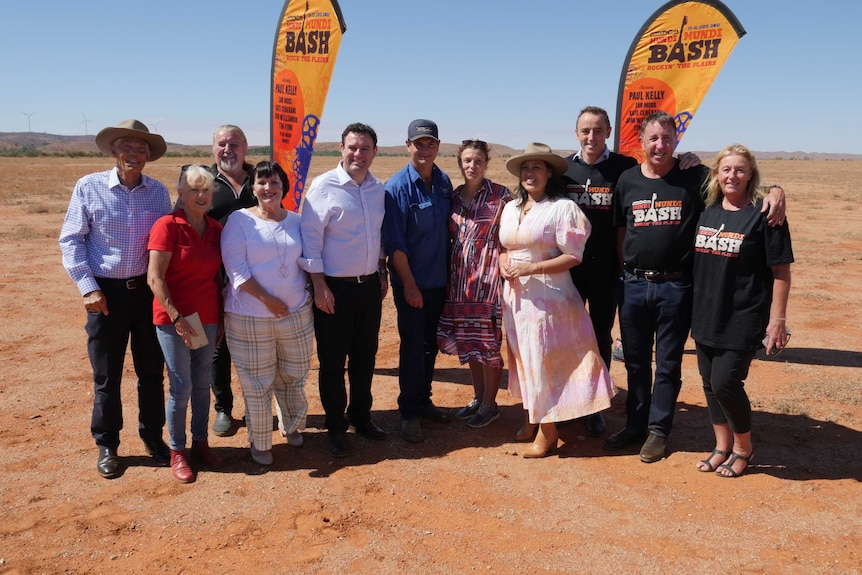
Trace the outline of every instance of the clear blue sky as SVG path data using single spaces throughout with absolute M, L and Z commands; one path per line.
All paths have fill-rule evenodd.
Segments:
M 375 126 L 382 145 L 402 145 L 409 121 L 422 116 L 438 122 L 444 142 L 476 137 L 522 149 L 529 141 L 543 141 L 555 148 L 577 148 L 572 129 L 579 109 L 588 104 L 604 106 L 613 117 L 622 62 L 637 30 L 663 1 L 625 0 L 586 2 L 539 0 L 341 0 L 346 27 L 317 141 L 337 141 L 345 124 L 359 120 Z M 252 145 L 269 144 L 269 91 L 272 45 L 283 0 L 159 0 L 126 4 L 105 0 L 78 2 L 3 0 L 0 22 L 0 132 L 28 131 L 28 121 L 36 133 L 89 134 L 129 117 L 139 118 L 174 143 L 207 144 L 216 125 L 233 122 L 244 128 Z M 822 1 L 797 7 L 784 0 L 725 0 L 747 31 L 721 71 L 680 144 L 680 150 L 716 150 L 735 140 L 761 151 L 862 153 L 862 116 L 859 112 L 862 74 L 858 55 L 862 6 L 857 0 Z

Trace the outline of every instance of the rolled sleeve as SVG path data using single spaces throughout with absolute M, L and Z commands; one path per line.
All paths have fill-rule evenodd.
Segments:
M 329 215 L 328 204 L 317 185 L 318 179 L 315 179 L 308 191 L 301 212 L 302 256 L 297 262 L 302 269 L 309 273 L 324 273 L 323 249 L 324 245 L 324 234 L 328 221 Z
M 406 240 L 406 226 L 409 207 L 405 196 L 396 188 L 387 187 L 385 189 L 385 211 L 382 229 L 383 250 L 386 255 L 391 257 L 395 251 L 402 251 L 409 256 Z

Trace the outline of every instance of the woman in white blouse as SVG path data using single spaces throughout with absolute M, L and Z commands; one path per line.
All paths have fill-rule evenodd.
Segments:
M 305 388 L 313 345 L 313 318 L 306 277 L 297 262 L 302 253 L 300 216 L 285 209 L 281 202 L 290 182 L 283 169 L 276 162 L 262 161 L 255 166 L 252 175 L 253 193 L 258 202 L 256 206 L 239 210 L 231 214 L 225 226 L 221 241 L 223 261 L 229 282 L 225 303 L 225 323 L 227 340 L 243 391 L 246 411 L 246 423 L 253 461 L 263 465 L 272 465 L 272 396 L 276 399 L 279 426 L 291 445 L 300 447 L 307 414 Z

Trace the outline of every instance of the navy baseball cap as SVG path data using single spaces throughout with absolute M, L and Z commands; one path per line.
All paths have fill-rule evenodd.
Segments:
M 416 119 L 409 124 L 408 131 L 408 140 L 413 141 L 425 137 L 430 137 L 439 142 L 437 123 L 426 119 Z

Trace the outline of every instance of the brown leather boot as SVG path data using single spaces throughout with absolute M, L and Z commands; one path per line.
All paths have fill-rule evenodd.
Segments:
M 188 462 L 186 450 L 171 450 L 171 467 L 174 478 L 183 483 L 189 483 L 195 481 L 195 475 Z
M 538 424 L 532 424 L 529 420 L 529 413 L 525 409 L 524 414 L 524 420 L 522 425 L 515 435 L 515 440 L 518 442 L 529 442 L 533 440 L 536 435 Z
M 555 423 L 541 423 L 536 438 L 528 449 L 523 453 L 523 457 L 528 458 L 544 458 L 548 453 L 556 450 L 558 445 L 559 438 Z
M 208 444 L 207 438 L 202 440 L 193 440 L 190 452 L 191 457 L 203 463 L 208 467 L 214 469 L 220 468 L 223 463 L 222 459 Z

